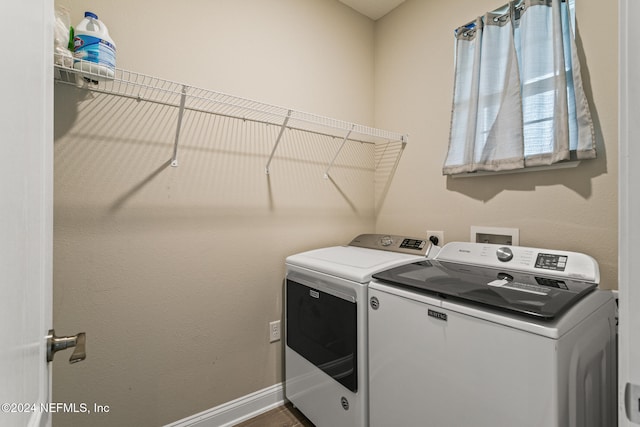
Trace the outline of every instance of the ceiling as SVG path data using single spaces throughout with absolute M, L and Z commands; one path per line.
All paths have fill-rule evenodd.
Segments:
M 406 0 L 339 0 L 343 3 L 360 13 L 368 17 L 373 20 L 376 20 L 382 17 Z

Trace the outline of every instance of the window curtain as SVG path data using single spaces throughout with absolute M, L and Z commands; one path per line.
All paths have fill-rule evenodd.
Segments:
M 449 148 L 443 169 L 444 175 L 482 171 L 499 171 L 551 164 L 570 159 L 570 151 L 575 151 L 578 159 L 595 158 L 595 138 L 588 104 L 583 90 L 571 19 L 572 0 L 522 0 L 512 2 L 502 8 L 479 17 L 472 23 L 457 29 L 455 33 L 456 43 L 454 90 Z

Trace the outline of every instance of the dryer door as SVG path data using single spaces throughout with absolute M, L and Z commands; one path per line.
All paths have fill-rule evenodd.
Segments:
M 357 392 L 357 314 L 355 301 L 341 298 L 318 289 L 312 288 L 297 282 L 287 279 L 286 284 L 286 297 L 287 313 L 286 332 L 287 346 L 296 352 L 347 388 L 353 392 Z

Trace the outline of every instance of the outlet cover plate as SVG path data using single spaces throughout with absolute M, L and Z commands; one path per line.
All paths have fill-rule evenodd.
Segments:
M 273 321 L 269 323 L 269 331 L 270 343 L 275 342 L 280 340 L 281 338 L 281 327 L 280 320 L 276 320 L 278 321 Z

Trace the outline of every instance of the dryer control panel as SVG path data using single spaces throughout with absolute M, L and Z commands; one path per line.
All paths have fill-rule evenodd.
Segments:
M 541 274 L 548 276 L 578 279 L 594 283 L 599 283 L 600 275 L 597 261 L 590 256 L 582 253 L 517 246 L 509 246 L 479 243 L 461 242 L 450 242 L 443 247 L 435 258 L 437 260 L 481 266 L 521 272 Z
M 355 246 L 359 247 L 418 255 L 422 255 L 426 256 L 430 254 L 433 256 L 433 245 L 429 241 L 411 237 L 383 234 L 362 234 L 353 239 L 348 246 Z

